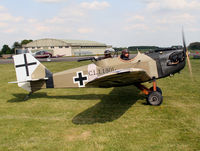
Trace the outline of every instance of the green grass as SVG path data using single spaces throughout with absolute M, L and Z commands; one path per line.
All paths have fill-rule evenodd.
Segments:
M 119 88 L 100 89 L 96 88 L 88 89 L 45 89 L 34 93 L 28 101 L 22 101 L 27 92 L 13 84 L 8 84 L 7 82 L 16 80 L 15 73 L 13 65 L 0 65 L 0 78 L 0 151 L 59 151 L 127 151 L 138 150 L 145 151 L 182 150 L 187 151 L 200 150 L 200 64 L 200 60 L 195 60 L 191 60 L 193 68 L 194 82 L 191 81 L 187 67 L 180 73 L 174 76 L 158 80 L 158 85 L 162 88 L 164 99 L 163 105 L 157 107 L 146 105 L 145 96 L 138 91 L 134 86 L 123 87 Z M 53 72 L 62 71 L 62 70 L 83 65 L 83 62 L 79 63 L 73 62 L 62 62 L 58 63 L 45 63 L 44 65 Z M 146 86 L 152 86 L 148 82 Z

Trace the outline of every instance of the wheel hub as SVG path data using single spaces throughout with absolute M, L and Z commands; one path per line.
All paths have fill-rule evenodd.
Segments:
M 152 102 L 154 102 L 158 101 L 158 98 L 155 96 L 152 97 Z

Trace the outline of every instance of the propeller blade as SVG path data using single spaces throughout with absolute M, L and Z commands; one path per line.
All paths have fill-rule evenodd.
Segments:
M 192 80 L 193 80 L 193 76 L 191 64 L 189 56 L 188 51 L 186 51 L 187 60 L 190 74 Z
M 186 53 L 187 51 L 186 43 L 185 40 L 185 36 L 183 28 L 182 31 L 182 35 L 183 45 L 184 47 L 183 49 Z
M 186 46 L 185 37 L 183 29 L 182 31 L 183 44 L 184 48 L 183 49 L 186 55 L 188 66 L 190 74 L 190 76 L 193 82 L 193 76 L 191 64 L 188 51 Z

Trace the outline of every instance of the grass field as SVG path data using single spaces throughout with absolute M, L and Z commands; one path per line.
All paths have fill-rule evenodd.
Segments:
M 88 89 L 49 89 L 41 90 L 32 95 L 28 101 L 22 101 L 27 92 L 13 84 L 8 84 L 9 81 L 16 81 L 14 68 L 13 65 L 0 65 L 0 122 L 0 151 L 66 151 L 129 151 L 136 150 L 147 151 L 151 150 L 156 151 L 170 150 L 185 151 L 200 150 L 200 60 L 191 60 L 193 68 L 194 82 L 191 81 L 187 67 L 180 73 L 174 76 L 158 80 L 158 85 L 162 88 L 164 99 L 163 105 L 157 107 L 146 105 L 145 96 L 138 91 L 134 86 L 123 87 L 119 88 L 100 89 L 96 88 Z M 58 63 L 45 63 L 44 65 L 53 72 L 60 71 L 81 65 L 84 63 L 68 62 L 62 62 Z M 145 85 L 149 86 L 152 85 L 148 83 Z

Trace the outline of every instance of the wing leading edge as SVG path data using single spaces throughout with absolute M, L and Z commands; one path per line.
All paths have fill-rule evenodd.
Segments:
M 151 79 L 149 75 L 147 74 L 145 70 L 137 68 L 131 68 L 129 69 L 115 70 L 115 71 L 108 73 L 98 77 L 91 81 L 86 84 L 86 87 L 106 87 L 104 88 L 113 87 L 124 86 L 131 85 L 135 83 L 140 83 L 145 82 Z

